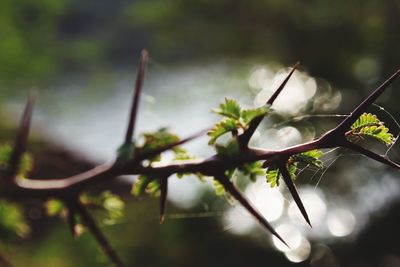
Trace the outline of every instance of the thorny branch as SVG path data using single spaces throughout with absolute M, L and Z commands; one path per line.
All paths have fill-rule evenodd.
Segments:
M 118 158 L 113 162 L 100 165 L 88 171 L 66 178 L 58 178 L 49 180 L 21 178 L 16 175 L 23 154 L 25 150 L 33 108 L 34 98 L 31 94 L 28 99 L 18 132 L 8 169 L 1 176 L 3 185 L 0 192 L 3 196 L 14 197 L 18 196 L 25 197 L 29 196 L 45 198 L 50 197 L 55 197 L 64 201 L 69 208 L 69 222 L 73 235 L 75 222 L 74 214 L 78 214 L 109 258 L 117 266 L 123 266 L 121 261 L 97 226 L 94 220 L 79 201 L 79 194 L 89 186 L 124 175 L 141 174 L 154 175 L 160 178 L 161 195 L 160 202 L 160 222 L 164 221 L 165 206 L 168 184 L 167 180 L 172 174 L 193 173 L 200 173 L 207 176 L 214 176 L 233 197 L 256 218 L 262 226 L 286 244 L 282 238 L 256 209 L 252 205 L 226 176 L 225 171 L 249 163 L 262 160 L 265 166 L 275 165 L 279 167 L 288 188 L 306 221 L 311 225 L 305 208 L 300 198 L 287 169 L 288 158 L 293 155 L 315 149 L 342 147 L 353 150 L 393 168 L 400 169 L 399 165 L 382 156 L 378 155 L 347 140 L 345 134 L 349 128 L 365 110 L 369 106 L 375 101 L 400 74 L 400 69 L 374 91 L 336 127 L 314 140 L 290 147 L 278 150 L 271 150 L 249 147 L 249 141 L 256 129 L 262 121 L 263 116 L 256 117 L 250 123 L 249 128 L 236 136 L 240 146 L 240 154 L 235 157 L 227 158 L 216 154 L 206 159 L 189 160 L 182 162 L 175 162 L 167 164 L 156 163 L 146 166 L 142 162 L 204 134 L 205 130 L 187 138 L 137 155 L 129 154 L 129 157 L 123 159 Z M 140 58 L 138 71 L 128 125 L 123 146 L 134 144 L 133 136 L 148 57 L 147 51 L 143 50 Z M 297 63 L 266 104 L 272 105 L 298 66 Z

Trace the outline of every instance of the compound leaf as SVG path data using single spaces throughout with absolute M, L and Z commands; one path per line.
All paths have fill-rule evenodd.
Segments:
M 233 119 L 227 118 L 229 119 L 226 119 L 217 123 L 207 134 L 211 137 L 209 141 L 210 146 L 211 145 L 215 144 L 216 140 L 221 136 L 226 133 L 233 131 L 237 129 L 237 121 Z
M 225 98 L 225 102 L 221 103 L 219 109 L 217 109 L 211 110 L 214 112 L 222 116 L 234 119 L 239 119 L 241 114 L 241 108 L 237 101 L 233 99 L 227 98 Z
M 247 125 L 254 119 L 257 117 L 264 116 L 270 112 L 271 110 L 269 105 L 265 105 L 263 106 L 258 108 L 252 109 L 245 109 L 241 111 L 241 117 L 244 123 Z

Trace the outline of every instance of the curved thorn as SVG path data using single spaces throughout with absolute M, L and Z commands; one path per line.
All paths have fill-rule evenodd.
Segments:
M 375 153 L 356 144 L 349 141 L 345 140 L 342 145 L 344 147 L 352 150 L 362 154 L 367 157 L 382 163 L 386 165 L 394 168 L 398 170 L 400 170 L 400 165 L 399 165 L 384 157 Z
M 291 178 L 291 176 L 286 167 L 285 164 L 279 164 L 279 168 L 285 183 L 289 190 L 296 204 L 304 218 L 307 223 L 312 227 L 311 223 L 305 208 L 303 204 L 295 186 Z
M 351 126 L 360 116 L 365 110 L 368 106 L 372 104 L 386 89 L 391 85 L 400 74 L 400 69 L 399 69 L 389 78 L 376 89 L 357 107 L 352 111 L 350 115 L 341 122 L 335 129 L 341 133 L 345 133 Z
M 255 118 L 250 122 L 249 127 L 240 137 L 240 142 L 242 146 L 243 146 L 247 145 L 250 139 L 259 125 L 262 121 L 264 117 L 265 116 L 260 116 Z M 268 105 L 272 105 L 284 88 L 296 69 L 297 69 L 300 63 L 298 61 L 292 68 L 292 69 L 281 84 L 276 90 L 266 103 Z
M 12 179 L 17 175 L 18 171 L 22 158 L 23 154 L 25 151 L 30 128 L 31 121 L 36 95 L 35 91 L 30 91 L 25 107 L 23 115 L 21 119 L 14 146 L 9 162 L 8 167 L 6 171 L 6 177 L 10 177 Z
M 274 229 L 264 217 L 255 209 L 245 197 L 226 176 L 227 175 L 222 174 L 216 175 L 215 178 L 217 180 L 224 186 L 225 190 L 231 194 L 253 217 L 273 235 L 276 237 L 289 248 L 291 248 L 289 246 L 284 240 Z
M 160 200 L 160 224 L 162 224 L 164 222 L 165 214 L 166 201 L 168 188 L 168 178 L 166 177 L 160 179 L 160 193 L 161 191 Z
M 93 235 L 105 254 L 107 255 L 111 262 L 113 262 L 115 266 L 119 267 L 123 267 L 124 265 L 116 252 L 111 246 L 109 242 L 105 237 L 96 224 L 95 220 L 91 216 L 83 205 L 77 201 L 74 204 L 76 211 L 80 216 L 84 225 L 88 228 L 89 232 Z
M 137 75 L 134 94 L 131 108 L 127 131 L 126 132 L 125 139 L 124 143 L 126 144 L 132 142 L 133 135 L 136 122 L 139 100 L 141 94 L 146 68 L 149 56 L 147 50 L 143 49 L 140 56 L 139 65 Z

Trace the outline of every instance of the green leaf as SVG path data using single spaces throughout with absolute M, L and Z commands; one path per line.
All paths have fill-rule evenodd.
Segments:
M 137 197 L 142 196 L 145 192 L 146 188 L 151 181 L 148 177 L 144 175 L 140 175 L 137 179 L 137 180 L 133 185 L 131 193 L 135 196 Z
M 265 116 L 267 114 L 271 111 L 271 109 L 269 105 L 265 105 L 263 106 L 258 108 L 252 109 L 246 109 L 241 111 L 241 117 L 244 123 L 247 125 L 254 119 L 257 117 L 261 116 Z
M 125 203 L 124 202 L 118 195 L 114 194 L 109 191 L 105 191 L 100 195 L 102 203 L 102 206 L 107 213 L 107 216 L 103 219 L 103 223 L 108 224 L 108 225 L 115 224 L 119 219 L 123 217 L 123 212 L 125 207 Z
M 394 138 L 393 134 L 390 133 L 388 128 L 383 125 L 379 125 L 381 126 L 373 126 L 365 127 L 360 130 L 358 134 L 363 137 L 367 137 L 372 138 L 381 142 L 388 146 L 392 145 L 394 142 Z
M 160 185 L 159 178 L 157 177 L 151 177 L 143 175 L 140 175 L 137 180 L 134 184 L 131 193 L 135 196 L 141 196 L 145 193 L 149 194 L 151 196 L 159 196 L 160 192 Z
M 0 202 L 0 239 L 4 241 L 13 241 L 19 237 L 25 237 L 30 233 L 30 228 L 25 219 L 23 210 L 18 205 L 2 200 Z
M 215 179 L 213 181 L 213 185 L 217 196 L 221 196 L 225 194 L 225 189 L 223 185 Z
M 86 207 L 92 209 L 95 211 L 101 212 L 102 218 L 102 222 L 109 225 L 114 224 L 121 218 L 123 217 L 123 212 L 125 205 L 124 201 L 117 195 L 112 193 L 111 191 L 104 191 L 100 194 L 95 194 L 97 195 L 86 193 L 81 194 L 80 199 L 81 203 Z
M 351 127 L 351 129 L 356 130 L 358 130 L 364 127 L 373 126 L 378 126 L 383 124 L 377 117 L 376 115 L 369 113 L 363 113 L 353 124 Z
M 267 177 L 266 175 L 267 183 L 269 183 L 272 188 L 278 186 L 279 186 L 279 184 L 280 172 L 278 168 L 274 167 L 269 167 L 267 171 Z
M 216 140 L 221 136 L 226 133 L 236 130 L 238 126 L 236 120 L 227 118 L 229 119 L 226 119 L 217 123 L 207 134 L 211 137 L 208 144 L 211 145 L 215 144 Z
M 270 185 L 272 188 L 278 186 L 279 186 L 279 180 L 281 177 L 281 173 L 278 167 L 274 165 L 271 166 L 267 168 L 267 175 L 266 177 L 267 181 Z M 298 163 L 296 162 L 291 162 L 287 164 L 287 169 L 291 177 L 292 181 L 295 181 L 297 177 L 298 165 L 297 167 Z
M 63 202 L 57 199 L 48 199 L 45 204 L 46 214 L 51 217 L 59 216 L 64 212 L 65 208 Z
M 11 157 L 12 152 L 12 148 L 11 146 L 7 144 L 2 144 L 4 145 L 0 145 L 0 170 L 5 170 L 8 166 L 9 161 Z M 24 153 L 19 167 L 18 174 L 19 175 L 24 177 L 32 170 L 33 166 L 33 160 L 29 153 Z
M 383 143 L 388 146 L 392 145 L 395 140 L 393 134 L 390 133 L 388 128 L 384 124 L 384 123 L 377 118 L 377 116 L 370 113 L 363 113 L 351 127 L 351 131 L 346 133 L 346 137 L 351 141 L 357 142 L 358 141 L 365 138 L 371 138 Z
M 186 150 L 182 149 L 179 150 L 175 151 L 174 150 L 175 154 L 174 159 L 172 160 L 177 161 L 182 161 L 191 160 L 197 158 L 194 156 L 189 154 Z
M 216 109 L 212 110 L 214 112 L 222 116 L 234 119 L 239 119 L 241 114 L 241 108 L 237 101 L 233 99 L 225 98 L 225 102 L 220 104 L 220 109 Z
M 298 168 L 297 166 L 297 162 L 292 162 L 294 163 L 288 164 L 287 168 L 292 180 L 295 181 L 297 177 L 297 172 Z
M 137 148 L 138 150 L 147 152 L 160 147 L 163 146 L 176 142 L 180 140 L 179 136 L 170 132 L 167 128 L 160 128 L 160 129 L 154 132 L 147 132 L 142 134 L 144 141 L 143 145 Z
M 167 128 L 161 128 L 154 132 L 149 132 L 142 134 L 144 140 L 142 145 L 135 147 L 135 153 L 138 154 L 145 153 L 170 144 L 178 142 L 180 140 L 179 136 L 175 134 L 170 132 Z M 187 151 L 178 146 L 172 148 L 172 151 L 176 154 L 186 153 Z M 159 154 L 148 160 L 151 162 L 161 161 L 161 154 Z
M 289 161 L 297 162 L 301 163 L 308 164 L 312 165 L 318 168 L 322 168 L 323 167 L 323 163 L 322 162 L 319 158 L 323 155 L 323 152 L 319 150 L 315 149 L 291 156 L 290 160 Z
M 263 176 L 265 175 L 265 171 L 260 161 L 258 161 L 254 162 L 245 164 L 238 169 L 245 175 L 249 175 L 250 180 L 253 182 L 255 182 L 258 176 Z
M 151 196 L 157 197 L 160 196 L 160 184 L 159 179 L 153 179 L 148 185 L 146 189 L 146 193 L 147 193 Z

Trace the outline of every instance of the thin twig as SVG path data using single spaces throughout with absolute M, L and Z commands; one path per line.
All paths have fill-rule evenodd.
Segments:
M 83 191 L 88 184 L 110 179 L 121 175 L 126 174 L 126 168 L 130 169 L 135 168 L 142 161 L 146 159 L 151 158 L 161 153 L 188 142 L 204 134 L 208 130 L 203 130 L 179 141 L 136 155 L 133 159 L 129 160 L 122 165 L 110 163 L 99 165 L 88 171 L 72 176 L 64 178 L 46 179 L 31 179 L 25 178 L 16 180 L 16 184 L 20 189 L 27 190 L 33 193 L 48 195 L 51 195 L 72 192 L 74 193 Z
M 382 163 L 386 165 L 394 168 L 398 170 L 400 170 L 400 165 L 397 164 L 386 158 L 375 153 L 360 146 L 349 141 L 345 141 L 342 146 L 350 149 L 357 152 L 362 154 L 365 156 Z
M 94 237 L 100 246 L 103 251 L 108 257 L 113 264 L 117 267 L 124 267 L 124 265 L 116 252 L 112 247 L 108 240 L 105 237 L 96 224 L 95 220 L 91 216 L 83 205 L 77 201 L 76 201 L 74 206 L 75 206 L 76 211 L 80 216 L 84 225 L 88 228 L 89 231 Z

